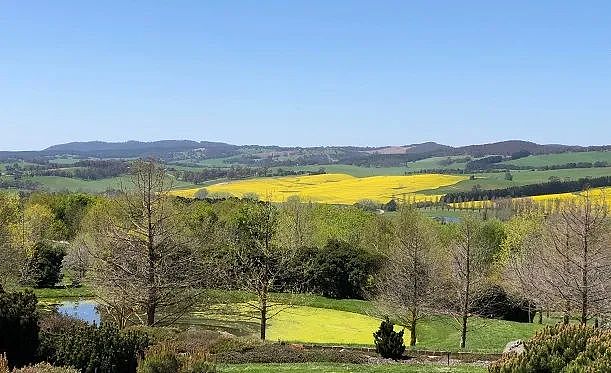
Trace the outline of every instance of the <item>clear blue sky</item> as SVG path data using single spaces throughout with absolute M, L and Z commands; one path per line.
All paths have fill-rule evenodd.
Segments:
M 414 143 L 430 140 L 453 145 L 523 138 L 544 143 L 611 144 L 611 1 L 341 1 L 337 0 L 165 1 L 48 1 L 4 0 L 0 2 L 0 150 L 37 149 L 65 141 L 104 140 L 112 141 L 170 139 L 219 140 L 239 144 L 324 145 L 373 145 Z

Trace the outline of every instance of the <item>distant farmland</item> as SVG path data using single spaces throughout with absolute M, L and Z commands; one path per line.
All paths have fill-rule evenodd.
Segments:
M 402 176 L 378 176 L 358 178 L 344 174 L 324 174 L 316 175 L 292 177 L 260 178 L 215 184 L 205 188 L 209 193 L 228 194 L 239 198 L 254 192 L 260 199 L 267 199 L 267 195 L 272 201 L 279 202 L 284 201 L 291 196 L 299 196 L 302 200 L 325 203 L 338 204 L 353 204 L 361 200 L 369 199 L 384 204 L 393 198 L 400 199 L 406 196 L 414 196 L 418 199 L 433 199 L 432 195 L 424 196 L 417 192 L 424 190 L 428 190 L 451 185 L 467 179 L 465 176 L 453 175 L 429 174 Z M 176 190 L 174 194 L 186 197 L 194 197 L 200 188 Z
M 571 163 L 588 162 L 593 163 L 599 161 L 605 161 L 611 164 L 611 151 L 591 151 L 589 152 L 569 152 L 554 154 L 534 155 L 514 160 L 503 162 L 505 164 L 529 167 L 539 167 L 563 165 Z

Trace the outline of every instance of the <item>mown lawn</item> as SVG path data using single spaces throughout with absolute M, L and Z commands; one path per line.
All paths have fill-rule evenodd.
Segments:
M 294 296 L 283 294 L 274 296 L 276 302 L 289 302 L 295 306 L 280 313 L 268 323 L 268 340 L 301 343 L 306 343 L 372 346 L 373 342 L 372 334 L 379 327 L 382 317 L 371 302 L 356 300 L 335 300 L 317 296 L 304 295 Z M 247 300 L 251 300 L 252 296 L 243 292 L 225 292 L 222 297 L 223 301 L 231 304 L 227 306 L 201 310 L 182 320 L 185 324 L 198 325 L 204 328 L 219 329 L 242 335 L 258 335 L 258 322 L 244 305 Z M 474 317 L 469 320 L 470 326 L 467 338 L 467 351 L 490 352 L 501 352 L 508 341 L 519 339 L 527 339 L 543 326 L 537 324 L 519 323 L 500 320 L 485 319 Z M 421 321 L 418 326 L 418 339 L 416 347 L 422 349 L 458 351 L 460 333 L 457 322 L 449 316 L 433 316 Z M 406 332 L 406 344 L 408 337 Z
M 305 373 L 314 372 L 337 373 L 359 372 L 368 373 L 422 373 L 426 372 L 439 373 L 451 372 L 456 373 L 478 373 L 488 371 L 485 367 L 465 365 L 442 366 L 436 365 L 396 364 L 360 364 L 358 365 L 350 364 L 301 363 L 303 364 L 249 364 L 227 365 L 221 366 L 221 372 L 228 372 L 268 373 L 275 372 Z

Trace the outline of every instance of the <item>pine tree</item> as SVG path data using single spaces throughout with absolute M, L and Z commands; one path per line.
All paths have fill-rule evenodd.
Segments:
M 379 330 L 373 334 L 376 348 L 376 352 L 385 358 L 399 359 L 403 354 L 405 347 L 403 339 L 404 330 L 395 333 L 393 323 L 389 321 L 388 316 L 381 324 Z

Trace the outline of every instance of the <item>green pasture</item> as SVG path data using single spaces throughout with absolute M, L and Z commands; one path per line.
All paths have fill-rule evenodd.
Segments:
M 439 163 L 448 159 L 459 159 L 467 157 L 465 156 L 453 156 L 451 157 L 432 157 L 412 162 L 407 162 L 407 169 L 412 172 L 427 169 L 464 169 L 466 162 L 460 162 L 452 163 L 448 165 L 441 164 Z
M 85 180 L 74 178 L 70 178 L 55 176 L 35 176 L 28 178 L 35 182 L 39 183 L 44 190 L 50 192 L 60 192 L 67 191 L 72 192 L 97 193 L 102 193 L 109 189 L 120 189 L 122 182 L 125 186 L 129 185 L 131 178 L 127 176 L 122 176 L 97 180 Z M 194 184 L 181 181 L 175 181 L 173 185 L 177 188 L 191 186 Z
M 474 186 L 478 185 L 483 189 L 494 189 L 540 183 L 549 181 L 551 176 L 563 180 L 567 178 L 572 180 L 576 180 L 580 178 L 591 177 L 611 176 L 611 167 L 604 168 L 582 168 L 540 171 L 522 170 L 511 170 L 513 180 L 505 180 L 505 172 L 475 173 L 475 180 L 465 180 L 452 185 L 440 188 L 427 190 L 422 192 L 428 194 L 444 194 L 459 191 L 470 191 Z
M 611 151 L 591 151 L 589 152 L 570 152 L 554 154 L 534 155 L 514 160 L 503 162 L 505 164 L 530 167 L 542 167 L 547 166 L 562 165 L 570 163 L 604 161 L 611 162 Z
M 273 167 L 274 171 L 281 169 L 295 172 L 300 171 L 315 172 L 322 168 L 325 169 L 325 173 L 333 173 L 346 174 L 357 177 L 396 175 L 404 175 L 409 169 L 402 167 L 367 167 L 351 165 L 337 164 L 331 165 L 312 165 L 280 167 Z

